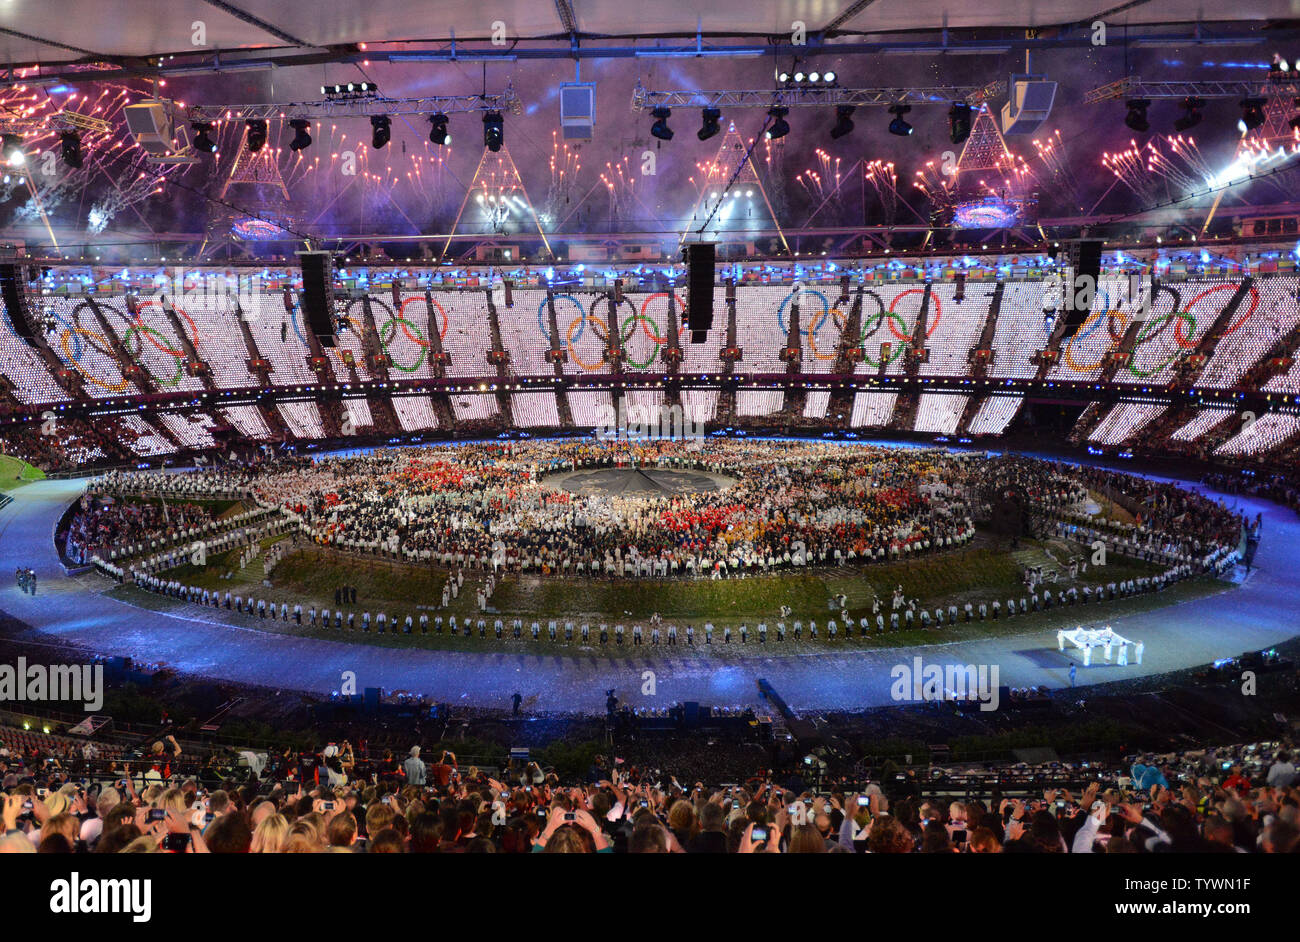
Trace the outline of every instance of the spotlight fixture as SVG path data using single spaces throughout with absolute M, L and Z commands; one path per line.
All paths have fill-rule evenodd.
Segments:
M 484 143 L 488 150 L 494 153 L 499 152 L 504 143 L 503 120 L 501 113 L 497 112 L 488 112 L 483 115 L 484 135 Z
M 257 153 L 264 147 L 267 141 L 268 129 L 267 122 L 262 119 L 246 119 L 247 132 L 246 139 L 249 153 Z
M 80 169 L 83 165 L 83 159 L 80 135 L 75 131 L 70 130 L 60 133 L 60 141 L 61 157 L 65 165 L 75 169 Z
M 1270 79 L 1279 80 L 1291 71 L 1289 62 L 1278 53 L 1274 53 L 1269 68 Z
M 847 105 L 837 105 L 836 110 L 836 122 L 829 134 L 833 140 L 837 140 L 847 135 L 853 131 L 855 126 L 851 118 L 855 110 L 855 106 Z
M 289 126 L 295 131 L 295 135 L 289 146 L 291 151 L 298 152 L 310 147 L 312 143 L 312 138 L 309 132 L 310 122 L 306 119 L 297 118 L 289 121 Z
M 972 131 L 971 115 L 972 109 L 970 105 L 963 102 L 953 102 L 948 114 L 950 131 L 950 140 L 952 144 L 959 145 L 966 141 Z
M 386 115 L 375 115 L 370 118 L 372 129 L 372 148 L 380 149 L 387 145 L 391 138 L 391 119 Z
M 448 116 L 443 113 L 436 113 L 429 118 L 431 126 L 429 139 L 432 144 L 442 146 L 450 145 L 451 137 L 448 128 Z
M 24 165 L 26 161 L 26 155 L 22 148 L 22 136 L 14 134 L 5 134 L 0 137 L 0 155 L 9 167 L 19 167 Z
M 376 83 L 366 82 L 321 86 L 322 96 L 327 98 L 367 96 L 378 94 Z
M 213 129 L 213 125 L 209 122 L 192 122 L 191 127 L 194 132 L 193 144 L 194 150 L 204 153 L 214 153 L 218 146 L 209 136 Z
M 1264 108 L 1267 100 L 1260 98 L 1246 98 L 1239 103 L 1243 113 L 1238 125 L 1242 133 L 1261 127 L 1265 121 Z
M 784 84 L 789 82 L 791 77 L 788 71 L 778 69 L 775 74 L 776 80 L 780 83 Z
M 802 83 L 805 79 L 805 73 L 801 71 L 796 71 L 793 76 L 793 81 L 796 83 Z
M 787 135 L 791 128 L 785 119 L 789 112 L 789 108 L 782 106 L 775 106 L 769 109 L 768 114 L 773 120 L 766 134 L 766 138 L 770 140 L 777 140 Z
M 672 139 L 673 135 L 673 131 L 668 127 L 667 121 L 671 114 L 671 109 L 661 106 L 652 109 L 652 116 L 655 120 L 651 128 L 651 135 L 657 139 L 667 141 Z
M 702 141 L 707 140 L 720 132 L 721 113 L 718 108 L 707 107 L 702 110 L 702 125 L 697 134 L 698 139 Z
M 1147 111 L 1151 104 L 1149 99 L 1131 99 L 1126 102 L 1127 111 L 1124 122 L 1128 128 L 1140 133 L 1148 131 L 1150 126 L 1147 115 Z
M 1203 116 L 1201 111 L 1205 106 L 1205 100 L 1195 97 L 1188 97 L 1183 99 L 1182 104 L 1185 113 L 1174 121 L 1174 129 L 1179 132 L 1184 132 L 1198 125 L 1201 121 Z
M 897 104 L 889 107 L 889 113 L 894 116 L 888 127 L 889 133 L 899 136 L 910 136 L 915 128 L 902 117 L 911 110 L 910 106 Z
M 814 71 L 808 74 L 808 78 L 809 82 L 814 83 L 818 83 L 821 78 L 820 72 Z

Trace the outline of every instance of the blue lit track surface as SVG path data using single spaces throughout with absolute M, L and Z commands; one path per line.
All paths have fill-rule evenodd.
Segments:
M 890 704 L 890 668 L 920 655 L 927 663 L 998 664 L 1002 683 L 1014 687 L 1044 684 L 1055 689 L 1068 686 L 1069 652 L 1059 654 L 1052 630 L 919 647 L 837 653 L 759 656 L 753 643 L 743 653 L 714 651 L 710 656 L 630 655 L 548 653 L 542 641 L 537 654 L 464 652 L 402 649 L 288 636 L 145 610 L 101 595 L 110 583 L 94 573 L 72 578 L 60 566 L 52 538 L 58 518 L 83 489 L 82 481 L 44 480 L 17 489 L 12 503 L 0 511 L 0 609 L 34 628 L 23 638 L 37 644 L 55 639 L 95 654 L 122 655 L 164 663 L 186 673 L 257 685 L 322 693 L 338 689 L 343 671 L 355 671 L 358 685 L 423 693 L 454 704 L 504 708 L 517 690 L 535 711 L 603 712 L 607 688 L 615 688 L 625 704 L 662 707 L 683 699 L 721 705 L 758 703 L 757 678 L 767 678 L 794 709 L 857 709 Z M 1262 511 L 1265 524 L 1254 573 L 1237 589 L 1151 611 L 1108 619 L 1124 637 L 1145 642 L 1144 664 L 1121 667 L 1100 663 L 1077 671 L 1080 686 L 1167 672 L 1273 645 L 1300 633 L 1300 520 L 1294 512 L 1266 501 L 1232 495 L 1223 499 L 1250 516 Z M 37 570 L 39 595 L 20 593 L 11 575 L 20 564 Z M 655 671 L 657 696 L 642 697 L 642 671 Z

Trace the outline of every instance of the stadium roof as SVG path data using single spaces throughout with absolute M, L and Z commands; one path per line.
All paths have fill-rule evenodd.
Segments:
M 299 0 L 6 0 L 0 10 L 0 55 L 9 64 L 53 63 L 269 47 L 317 50 L 360 43 L 489 41 L 495 21 L 504 22 L 508 43 L 567 39 L 572 33 L 592 42 L 602 37 L 630 40 L 702 35 L 716 42 L 731 37 L 789 34 L 793 21 L 805 22 L 809 36 L 848 37 L 870 33 L 1007 28 L 1081 26 L 1103 18 L 1109 27 L 1190 24 L 1207 17 L 1204 0 L 1099 0 L 1083 6 L 1076 0 L 982 0 L 978 3 L 955 3 L 951 0 L 718 0 L 704 5 L 697 0 L 667 0 L 634 4 L 621 0 Z M 1291 0 L 1240 0 L 1220 13 L 1208 11 L 1208 20 L 1294 25 L 1295 6 Z M 193 39 L 202 22 L 207 47 L 197 49 Z

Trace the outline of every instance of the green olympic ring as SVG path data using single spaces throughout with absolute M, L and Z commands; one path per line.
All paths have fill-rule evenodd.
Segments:
M 890 357 L 883 364 L 872 359 L 867 355 L 865 341 L 870 327 L 875 323 L 887 317 L 898 324 L 901 329 L 906 332 L 906 324 L 901 315 L 893 311 L 887 311 L 883 310 L 866 319 L 862 325 L 861 334 L 859 343 L 863 351 L 863 361 L 872 367 L 877 368 L 891 364 L 904 354 L 905 344 L 901 343 L 896 343 Z
M 392 366 L 402 372 L 413 373 L 419 369 L 423 362 L 427 352 L 428 346 L 422 333 L 416 326 L 399 315 L 393 315 L 381 328 L 379 338 L 382 350 L 389 359 Z M 384 340 L 384 334 L 396 323 L 402 324 L 408 331 L 414 331 L 419 346 L 419 354 L 413 365 L 407 366 L 399 363 L 393 359 L 389 350 L 388 342 Z M 395 328 L 392 335 L 396 336 Z
M 1194 335 L 1196 328 L 1196 319 L 1188 310 L 1169 313 L 1148 322 L 1134 342 L 1134 353 L 1144 343 L 1151 338 L 1157 329 L 1162 329 L 1173 317 L 1186 318 L 1190 323 L 1190 328 L 1186 335 L 1189 339 Z M 1164 369 L 1178 359 L 1180 351 L 1176 350 L 1168 359 L 1146 371 L 1137 370 L 1135 361 L 1131 357 L 1127 367 L 1131 374 L 1140 379 L 1144 379 Z M 1177 325 L 1175 325 L 1175 340 L 1180 348 L 1187 349 L 1181 342 L 1177 341 Z
M 133 334 L 139 334 L 143 335 L 152 334 L 157 340 L 165 343 L 165 338 L 155 329 L 146 325 L 133 325 L 127 330 L 122 339 L 123 346 L 134 360 L 137 355 L 131 352 L 130 341 Z M 172 379 L 168 380 L 163 379 L 146 366 L 145 369 L 156 382 L 167 387 L 174 387 L 180 384 L 183 371 L 183 358 L 169 353 L 166 355 L 173 355 L 176 362 L 176 374 Z M 154 346 L 160 346 L 156 342 Z

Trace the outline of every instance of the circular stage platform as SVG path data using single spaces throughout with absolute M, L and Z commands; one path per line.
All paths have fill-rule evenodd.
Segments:
M 669 497 L 725 490 L 736 483 L 736 479 L 727 476 L 696 471 L 653 468 L 602 468 L 570 471 L 549 476 L 542 481 L 544 485 L 567 491 L 582 496 L 607 496 L 629 498 L 648 498 Z

